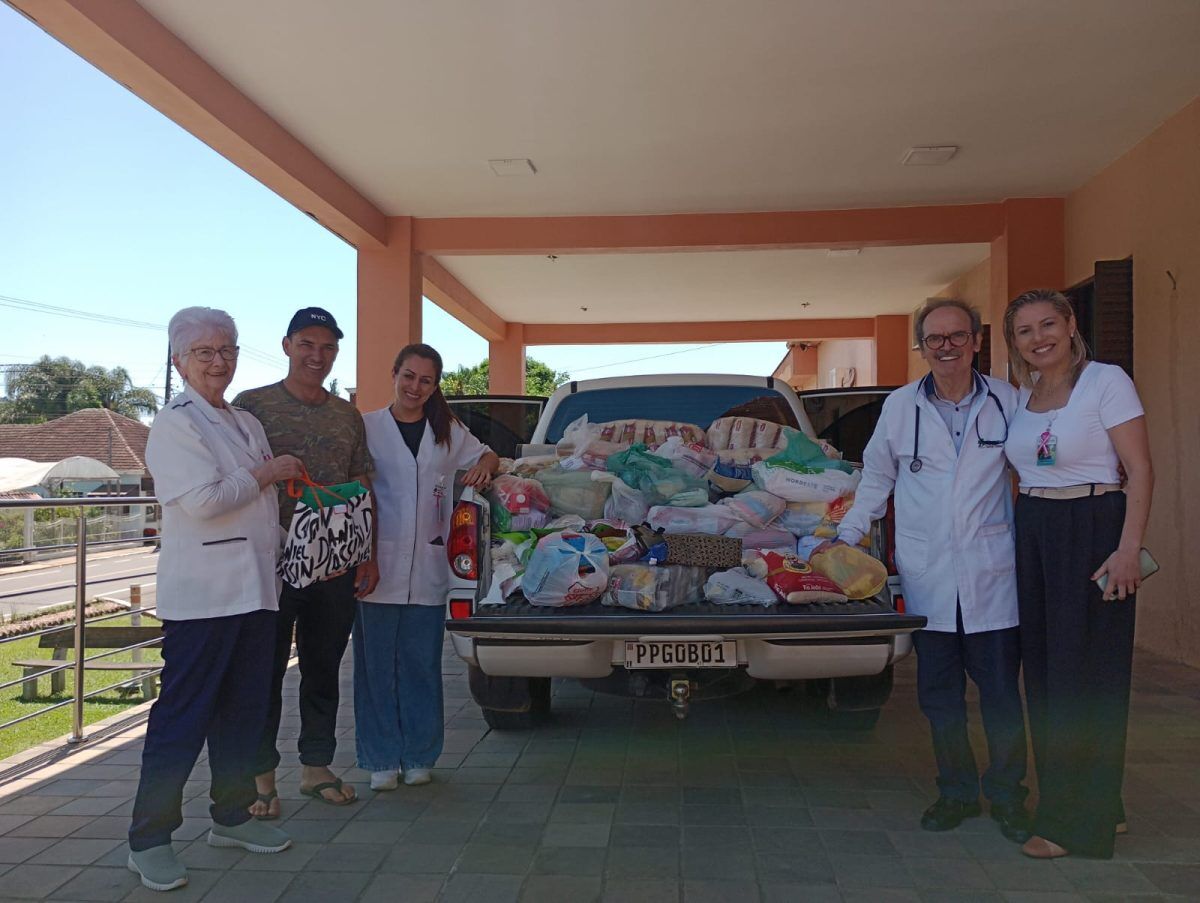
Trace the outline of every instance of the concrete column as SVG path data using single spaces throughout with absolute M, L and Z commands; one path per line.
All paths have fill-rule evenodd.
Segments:
M 503 341 L 489 341 L 489 394 L 520 395 L 525 394 L 525 375 L 526 361 L 524 335 L 524 323 L 507 323 Z
M 909 317 L 905 315 L 886 315 L 874 317 L 875 367 L 875 384 L 883 386 L 899 386 L 907 382 L 908 356 L 910 346 L 909 331 Z
M 408 217 L 391 217 L 388 221 L 388 245 L 380 250 L 359 249 L 358 255 L 357 404 L 361 411 L 373 410 L 388 404 L 392 398 L 391 368 L 398 351 L 407 344 L 422 341 L 422 276 L 421 255 L 413 251 L 412 219 Z
M 1008 199 L 1002 203 L 1005 221 L 1004 231 L 991 242 L 989 321 L 991 325 L 992 376 L 1008 378 L 1008 353 L 1004 337 L 1003 320 L 1008 303 L 1019 294 L 1034 288 L 1062 289 L 1065 277 L 1065 200 L 1060 198 Z

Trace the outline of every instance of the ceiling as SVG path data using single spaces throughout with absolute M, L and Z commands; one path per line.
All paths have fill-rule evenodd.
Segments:
M 660 322 L 675 319 L 684 310 L 689 321 L 859 317 L 906 313 L 989 255 L 988 244 L 958 244 L 900 248 L 866 248 L 854 257 L 830 257 L 826 250 L 783 250 L 612 255 L 526 256 L 454 256 L 439 259 L 467 287 L 485 296 L 490 307 L 507 321 L 530 323 Z
M 432 217 L 645 214 L 825 209 L 963 203 L 1066 194 L 1108 165 L 1200 92 L 1200 2 L 1196 0 L 479 0 L 254 0 L 138 0 L 144 7 L 386 214 Z M 868 249 L 855 259 L 830 260 L 822 251 L 792 251 L 544 257 L 445 257 L 441 263 L 508 321 L 539 322 L 854 316 L 905 311 L 985 257 L 986 246 Z M 958 144 L 959 155 L 942 167 L 902 167 L 901 156 L 912 145 Z M 490 158 L 530 158 L 537 175 L 499 178 L 488 167 Z
M 1066 194 L 1129 148 L 1200 92 L 1200 3 L 1195 0 L 615 0 L 346 0 L 203 0 L 140 0 L 142 5 L 387 214 L 427 216 L 666 213 L 842 208 L 981 201 Z M 945 167 L 901 167 L 904 149 L 926 144 L 958 144 L 959 156 Z M 539 171 L 532 177 L 496 177 L 485 161 L 503 157 L 530 157 Z

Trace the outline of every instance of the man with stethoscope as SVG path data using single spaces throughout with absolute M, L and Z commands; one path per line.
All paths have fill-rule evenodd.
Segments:
M 920 823 L 925 830 L 945 831 L 980 813 L 980 786 L 1005 837 L 1017 843 L 1028 839 L 1030 822 L 1025 809 L 1026 739 L 1018 679 L 1020 665 L 1011 484 L 1003 449 L 1018 393 L 1006 382 L 978 374 L 972 362 L 982 340 L 979 311 L 958 299 L 930 299 L 914 314 L 914 336 L 931 373 L 894 391 L 885 401 L 876 429 L 864 453 L 864 471 L 855 501 L 839 528 L 839 541 L 856 545 L 885 510 L 890 494 L 895 498 L 896 556 L 907 612 L 927 617 L 927 627 L 912 636 L 918 659 L 918 700 L 932 728 L 940 798 L 924 812 Z M 981 781 L 968 735 L 965 693 L 967 674 L 977 684 L 990 759 Z

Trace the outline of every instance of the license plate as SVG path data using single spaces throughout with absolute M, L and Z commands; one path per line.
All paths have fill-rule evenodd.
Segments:
M 693 641 L 627 640 L 625 644 L 625 668 L 630 669 L 675 668 L 737 668 L 736 642 L 728 640 L 720 641 Z

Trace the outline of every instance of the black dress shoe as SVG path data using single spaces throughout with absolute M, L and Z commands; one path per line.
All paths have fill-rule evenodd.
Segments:
M 982 810 L 978 801 L 966 802 L 945 797 L 939 797 L 937 801 L 924 812 L 921 819 L 921 827 L 928 831 L 946 831 L 957 827 L 964 819 L 979 816 Z
M 993 803 L 990 808 L 991 818 L 999 824 L 1001 832 L 1005 838 L 1015 843 L 1023 844 L 1033 836 L 1032 825 L 1032 819 L 1021 802 L 1009 804 L 999 804 Z

